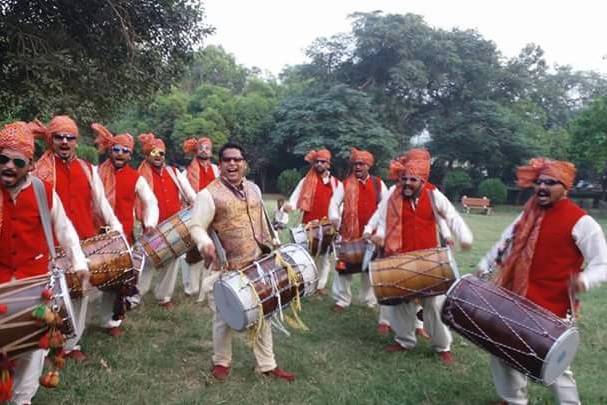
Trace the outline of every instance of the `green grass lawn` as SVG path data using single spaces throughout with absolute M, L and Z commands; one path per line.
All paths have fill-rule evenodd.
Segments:
M 291 404 L 483 404 L 496 399 L 488 366 L 488 355 L 459 336 L 454 334 L 453 352 L 457 363 L 451 367 L 442 366 L 426 341 L 421 341 L 414 352 L 390 354 L 382 350 L 393 339 L 378 336 L 375 331 L 377 316 L 376 310 L 354 305 L 341 315 L 332 312 L 333 301 L 329 298 L 311 298 L 304 302 L 302 317 L 311 331 L 303 332 L 293 331 L 291 338 L 274 331 L 274 347 L 279 365 L 297 374 L 297 380 L 290 384 L 261 377 L 254 372 L 254 359 L 243 334 L 233 340 L 234 362 L 230 379 L 223 383 L 216 382 L 210 374 L 212 348 L 211 337 L 211 310 L 185 296 L 179 280 L 175 298 L 177 306 L 172 312 L 167 312 L 154 304 L 153 297 L 147 295 L 145 305 L 128 314 L 125 328 L 127 333 L 119 338 L 111 338 L 98 328 L 90 327 L 83 341 L 83 347 L 91 357 L 85 365 L 75 365 L 70 362 L 62 373 L 62 384 L 55 390 L 40 389 L 34 403 L 56 404 Z M 603 320 L 607 318 L 607 287 L 584 295 L 581 321 L 582 345 L 573 366 L 583 403 L 607 404 L 607 388 L 603 386 L 607 361 L 607 332 Z M 516 215 L 516 209 L 501 209 L 491 216 L 472 214 L 463 216 L 474 232 L 475 243 L 472 251 L 456 254 L 461 272 L 468 273 Z M 530 404 L 553 403 L 549 389 L 531 383 Z

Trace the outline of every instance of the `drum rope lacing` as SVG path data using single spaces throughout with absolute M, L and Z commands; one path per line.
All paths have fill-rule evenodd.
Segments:
M 555 342 L 556 339 L 548 333 L 536 319 L 528 317 L 534 322 L 538 329 L 534 329 L 515 320 L 503 316 L 498 313 L 490 302 L 476 291 L 474 292 L 477 296 L 487 307 L 483 307 L 469 302 L 463 299 L 454 297 L 449 298 L 456 303 L 456 306 L 480 333 L 475 332 L 467 329 L 462 326 L 453 319 L 450 320 L 467 334 L 492 343 L 506 358 L 510 360 L 511 364 L 524 373 L 529 375 L 532 379 L 537 380 L 530 372 L 508 353 L 503 349 L 505 348 L 511 351 L 537 359 L 542 363 L 547 362 L 538 355 L 512 327 L 512 324 L 517 325 L 522 328 L 548 338 Z M 470 316 L 463 309 L 459 303 L 464 303 L 477 310 L 495 315 L 528 350 L 527 352 L 507 345 L 490 338 Z M 519 301 L 513 301 L 518 308 L 527 313 L 532 312 L 536 315 L 538 315 L 549 321 L 555 322 L 555 318 L 545 311 L 532 308 L 524 308 Z M 474 285 L 488 292 L 494 293 L 503 298 L 508 299 L 511 298 L 499 290 L 490 290 L 480 284 Z M 463 288 L 459 284 L 456 289 Z
M 377 273 L 395 269 L 404 270 L 413 274 L 400 278 L 393 283 L 385 282 L 372 283 L 372 287 L 385 288 L 392 288 L 408 292 L 414 294 L 407 299 L 412 299 L 419 296 L 430 296 L 440 294 L 444 292 L 431 293 L 433 289 L 454 280 L 450 278 L 430 274 L 430 271 L 450 264 L 449 260 L 438 260 L 427 257 L 436 253 L 436 250 L 432 249 L 422 255 L 413 256 L 409 253 L 410 259 L 387 269 L 378 269 L 374 271 Z M 435 279 L 439 281 L 426 287 L 421 290 L 417 290 L 398 284 L 415 278 L 418 277 L 424 277 L 430 279 Z M 420 258 L 435 265 L 429 269 L 426 269 L 424 272 L 404 267 L 410 264 L 418 261 Z M 382 301 L 397 299 L 402 299 L 402 296 L 389 296 L 382 298 Z M 383 261 L 390 261 L 391 258 L 387 258 Z M 403 256 L 397 256 L 393 258 L 401 258 Z

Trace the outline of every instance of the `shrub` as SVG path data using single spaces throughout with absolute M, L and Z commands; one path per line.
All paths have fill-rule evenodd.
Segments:
M 288 198 L 293 191 L 297 185 L 301 177 L 301 175 L 298 170 L 294 169 L 287 169 L 280 173 L 277 179 L 277 187 L 280 192 Z
M 472 187 L 472 181 L 469 175 L 465 170 L 461 169 L 456 169 L 447 173 L 444 178 L 443 183 L 445 187 L 447 195 L 452 201 L 458 201 L 463 191 Z
M 99 156 L 96 148 L 93 146 L 82 144 L 77 146 L 76 153 L 78 157 L 87 161 L 93 164 L 98 164 Z
M 478 191 L 478 196 L 483 197 L 485 196 L 490 199 L 493 205 L 500 204 L 505 204 L 507 197 L 507 188 L 505 184 L 498 178 L 490 178 L 485 180 L 484 180 L 479 184 Z

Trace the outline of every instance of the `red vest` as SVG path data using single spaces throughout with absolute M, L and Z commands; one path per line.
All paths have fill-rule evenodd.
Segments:
M 198 161 L 199 169 L 199 183 L 196 189 L 197 192 L 207 187 L 207 185 L 211 183 L 215 178 L 215 173 L 214 175 L 212 164 L 207 165 L 209 166 L 204 166 Z
M 158 201 L 159 213 L 159 221 L 160 223 L 181 210 L 181 205 L 179 189 L 164 166 L 161 170 L 154 168 L 152 169 L 153 179 L 153 191 Z
M 122 225 L 127 238 L 130 244 L 134 241 L 133 229 L 134 223 L 134 207 L 136 199 L 136 184 L 140 176 L 138 172 L 128 165 L 126 165 L 122 168 L 115 171 L 115 183 L 116 181 L 115 196 L 116 200 L 114 210 L 116 216 Z
M 0 233 L 0 276 L 0 283 L 8 282 L 14 277 L 19 279 L 48 273 L 49 252 L 43 229 L 33 186 L 30 185 L 20 192 L 15 203 L 11 199 L 8 192 L 2 187 L 1 195 L 3 199 L 2 214 L 2 229 Z M 52 185 L 44 182 L 49 208 L 52 209 Z
M 328 211 L 330 200 L 333 194 L 333 187 L 335 180 L 332 176 L 329 182 L 325 185 L 319 175 L 317 183 L 311 210 L 304 212 L 303 221 L 304 224 L 314 220 L 319 220 L 325 217 L 328 217 Z
M 374 178 L 369 175 L 364 183 L 358 182 L 359 189 L 358 210 L 359 236 L 361 236 L 365 226 L 369 221 L 376 209 L 379 199 L 377 194 L 378 190 L 376 188 L 375 181 L 380 182 L 380 178 Z M 380 187 L 379 191 L 381 191 Z
M 570 278 L 580 272 L 584 259 L 571 235 L 574 225 L 587 213 L 568 199 L 563 199 L 547 210 L 543 219 L 536 244 L 529 274 L 529 280 L 527 292 L 527 298 L 561 317 L 565 317 L 570 305 L 568 289 Z
M 80 163 L 76 158 L 67 163 L 55 156 L 55 173 L 56 179 L 55 186 L 55 190 L 62 202 L 67 216 L 73 224 L 80 240 L 86 239 L 96 235 L 98 231 L 97 227 L 94 222 L 94 215 L 92 210 L 93 202 L 93 196 L 89 180 Z M 90 163 L 85 162 L 91 172 L 93 171 Z

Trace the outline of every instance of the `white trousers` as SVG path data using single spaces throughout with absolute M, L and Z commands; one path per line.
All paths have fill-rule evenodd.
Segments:
M 501 399 L 512 405 L 524 405 L 528 404 L 528 378 L 523 374 L 509 366 L 500 359 L 495 356 L 490 356 L 490 366 L 495 387 L 497 392 Z M 554 383 L 548 387 L 552 391 L 557 403 L 563 405 L 567 405 L 580 404 L 578 390 L 570 368 L 567 368 L 562 375 L 558 377 Z
M 191 264 L 186 263 L 185 258 L 181 256 L 180 260 L 180 264 L 183 286 L 184 284 L 184 292 L 188 295 L 193 296 L 198 295 L 197 302 L 203 302 L 206 298 L 206 293 L 202 287 L 205 278 L 209 276 L 209 270 L 204 265 L 204 260 L 197 263 Z
M 315 258 L 315 262 L 318 270 L 318 278 L 319 276 L 318 285 L 317 289 L 325 289 L 327 285 L 329 276 L 331 270 L 335 265 L 335 258 L 333 252 L 329 251 L 328 252 L 319 256 Z
M 331 289 L 332 295 L 337 305 L 345 308 L 351 305 L 352 301 L 352 294 L 351 287 L 354 274 L 340 274 L 336 272 L 335 273 Z M 370 307 L 377 305 L 377 301 L 370 283 L 368 272 L 359 273 L 361 280 L 361 287 L 359 291 L 358 298 L 361 303 Z M 390 325 L 389 319 L 388 319 L 389 307 L 380 305 L 379 308 L 379 318 L 378 323 L 383 324 Z
M 31 402 L 39 387 L 39 380 L 42 374 L 44 365 L 44 360 L 48 350 L 39 349 L 20 356 L 16 361 L 14 378 L 13 395 L 11 402 L 18 405 Z
M 445 298 L 443 295 L 420 299 L 423 310 L 424 320 L 423 325 L 431 337 L 430 341 L 434 349 L 438 352 L 450 351 L 450 346 L 452 342 L 452 336 L 449 330 L 440 318 L 440 310 Z M 417 318 L 418 304 L 413 301 L 408 303 L 404 303 L 390 307 L 390 314 L 391 326 L 396 335 L 395 339 L 403 348 L 412 349 L 416 344 L 416 338 L 415 329 L 419 326 Z
M 174 291 L 179 270 L 180 262 L 179 258 L 170 260 L 163 266 L 157 269 L 150 263 L 145 265 L 139 277 L 137 286 L 139 291 L 139 296 L 132 297 L 131 301 L 136 304 L 140 303 L 143 296 L 150 290 L 153 276 L 156 271 L 159 278 L 154 289 L 154 293 L 156 300 L 160 303 L 166 303 L 171 301 Z
M 101 295 L 98 306 L 101 327 L 106 328 L 113 328 L 118 327 L 122 324 L 122 320 L 116 320 L 112 319 L 113 317 L 114 304 L 117 297 L 117 293 L 113 291 L 104 291 Z
M 232 362 L 232 336 L 234 332 L 225 322 L 221 317 L 215 305 L 214 295 L 211 292 L 208 296 L 209 307 L 214 311 L 213 328 L 213 355 L 212 359 L 213 365 L 220 365 L 226 367 L 230 367 Z M 258 336 L 253 343 L 253 353 L 255 357 L 257 371 L 262 372 L 271 371 L 277 367 L 273 350 L 273 339 L 270 321 L 264 321 L 263 325 Z

